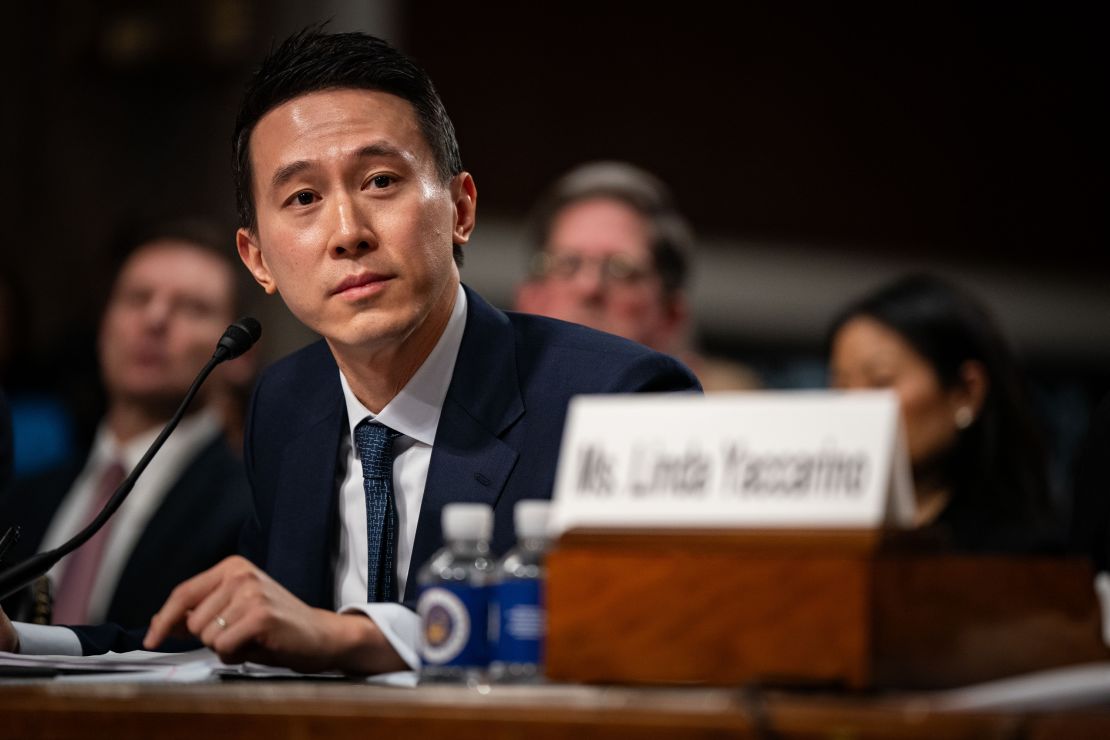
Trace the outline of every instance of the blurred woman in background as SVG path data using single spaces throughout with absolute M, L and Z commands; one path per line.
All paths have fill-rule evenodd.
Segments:
M 878 289 L 845 308 L 831 325 L 828 342 L 831 384 L 840 389 L 891 388 L 900 399 L 915 487 L 917 527 L 933 526 L 954 547 L 961 550 L 1016 552 L 1055 549 L 1060 543 L 1060 526 L 1050 501 L 1046 455 L 1032 418 L 1023 378 L 1004 339 L 985 308 L 955 285 L 928 275 L 910 275 Z

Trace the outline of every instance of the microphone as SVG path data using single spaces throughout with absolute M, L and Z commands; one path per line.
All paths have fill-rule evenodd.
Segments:
M 55 549 L 36 554 L 0 572 L 0 600 L 5 599 L 48 571 L 62 558 L 86 542 L 95 535 L 120 506 L 132 489 L 138 478 L 178 424 L 202 384 L 217 365 L 225 361 L 239 356 L 248 350 L 261 337 L 261 325 L 255 318 L 243 317 L 228 327 L 218 342 L 212 357 L 197 375 L 177 410 L 136 466 L 123 481 L 103 508 L 89 524 L 72 538 Z
M 236 358 L 246 352 L 261 337 L 261 325 L 257 320 L 251 317 L 243 317 L 228 327 L 218 342 L 214 355 L 217 363 L 224 360 Z

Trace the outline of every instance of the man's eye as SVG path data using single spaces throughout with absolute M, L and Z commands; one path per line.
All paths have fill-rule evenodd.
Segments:
M 117 296 L 116 301 L 121 305 L 133 308 L 142 306 L 150 301 L 150 294 L 145 291 L 136 291 L 132 290 L 121 293 Z
M 383 189 L 392 184 L 393 178 L 388 175 L 378 175 L 372 178 L 371 182 L 375 188 Z
M 295 201 L 300 205 L 305 206 L 310 205 L 314 202 L 314 197 L 312 193 L 307 191 L 298 192 L 294 197 Z
M 205 317 L 212 313 L 209 306 L 203 302 L 198 300 L 183 300 L 176 306 L 183 315 L 192 318 L 198 318 Z

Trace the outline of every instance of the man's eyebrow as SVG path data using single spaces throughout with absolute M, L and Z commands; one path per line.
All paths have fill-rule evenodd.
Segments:
M 306 170 L 312 168 L 312 163 L 306 160 L 299 160 L 282 166 L 276 170 L 271 180 L 271 189 L 278 189 L 297 175 Z
M 271 179 L 271 189 L 278 189 L 299 174 L 311 168 L 314 164 L 307 160 L 298 160 L 278 168 Z M 405 155 L 402 149 L 387 143 L 375 143 L 363 147 L 356 152 L 356 158 L 360 159 L 383 158 L 383 157 L 404 159 Z
M 404 152 L 399 148 L 390 144 L 379 142 L 362 147 L 357 153 L 356 156 L 361 159 L 380 157 L 404 158 Z

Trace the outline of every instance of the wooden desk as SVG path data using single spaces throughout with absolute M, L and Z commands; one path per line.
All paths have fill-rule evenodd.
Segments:
M 190 685 L 40 683 L 0 685 L 0 738 L 39 738 L 209 740 L 229 738 L 301 739 L 446 738 L 453 740 L 631 738 L 1057 738 L 1110 737 L 1110 708 L 1050 713 L 947 713 L 933 710 L 927 695 L 874 696 L 804 694 L 720 688 L 631 688 L 558 685 L 531 687 L 426 687 L 399 689 L 341 683 L 288 681 L 215 683 Z
M 547 676 L 572 683 L 744 685 L 754 683 L 842 685 L 858 689 L 920 690 L 950 688 L 1063 666 L 1110 660 L 1101 636 L 1101 613 L 1094 592 L 1090 562 L 1080 558 L 953 554 L 914 539 L 914 533 L 894 533 L 885 539 L 876 531 L 569 531 L 547 558 Z

